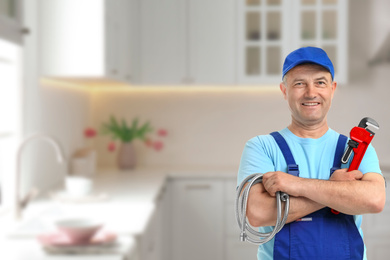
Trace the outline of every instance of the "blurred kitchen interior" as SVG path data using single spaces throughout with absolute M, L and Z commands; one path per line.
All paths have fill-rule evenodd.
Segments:
M 25 60 L 23 100 L 23 135 L 35 132 L 48 132 L 59 138 L 68 156 L 86 142 L 82 132 L 85 127 L 90 126 L 99 129 L 102 122 L 107 120 L 110 114 L 130 120 L 137 116 L 142 120 L 150 120 L 153 125 L 166 128 L 169 133 L 164 149 L 157 153 L 148 151 L 143 145 L 138 145 L 139 165 L 197 167 L 230 167 L 237 168 L 245 141 L 252 137 L 285 127 L 290 119 L 288 108 L 279 90 L 278 81 L 273 84 L 259 85 L 231 85 L 225 86 L 208 84 L 158 85 L 146 85 L 137 82 L 123 87 L 101 83 L 99 87 L 79 84 L 54 83 L 49 81 L 44 84 L 40 83 L 40 63 L 43 53 L 49 51 L 49 46 L 39 41 L 43 37 L 39 25 L 39 12 L 44 9 L 37 8 L 32 1 L 26 1 L 27 13 L 35 11 L 27 17 L 25 22 L 31 33 L 25 36 Z M 388 118 L 389 104 L 387 98 L 390 91 L 387 81 L 389 68 L 390 34 L 390 19 L 387 14 L 390 3 L 383 0 L 367 1 L 360 0 L 348 3 L 347 65 L 348 73 L 347 82 L 339 85 L 328 120 L 332 128 L 345 134 L 365 116 L 369 116 L 377 120 L 381 127 L 373 143 L 377 151 L 383 168 L 388 166 L 390 140 L 389 135 L 390 122 Z M 61 180 L 62 175 L 52 173 L 58 170 L 56 163 L 49 159 L 44 166 L 33 163 L 43 161 L 49 156 L 43 146 L 31 147 L 31 156 L 26 156 L 31 180 L 38 179 L 40 188 L 47 187 Z M 99 136 L 95 140 L 94 146 L 98 149 L 98 167 L 115 167 L 115 156 L 106 150 L 107 137 Z M 154 66 L 163 67 L 169 65 L 168 61 Z M 134 71 L 140 70 L 138 64 L 134 64 Z M 147 44 L 138 41 L 138 47 Z M 236 81 L 238 75 L 233 75 Z M 158 32 L 159 36 L 165 32 Z
M 130 120 L 138 116 L 142 122 L 148 120 L 155 126 L 165 128 L 168 132 L 164 148 L 160 152 L 151 151 L 140 142 L 136 144 L 139 168 L 143 166 L 204 169 L 237 169 L 245 142 L 252 137 L 286 127 L 290 119 L 288 107 L 279 90 L 278 80 L 261 84 L 240 83 L 238 55 L 234 54 L 235 75 L 228 75 L 227 84 L 183 81 L 183 83 L 145 83 L 142 77 L 146 74 L 141 70 L 148 64 L 141 55 L 150 55 L 145 50 L 159 52 L 152 47 L 157 45 L 141 41 L 149 38 L 143 34 L 150 33 L 155 37 L 161 37 L 161 48 L 172 52 L 161 55 L 167 59 L 159 64 L 149 64 L 158 70 L 174 65 L 168 55 L 181 55 L 180 46 L 163 46 L 170 43 L 163 37 L 171 37 L 172 30 L 163 31 L 163 25 L 152 32 L 140 31 L 145 21 L 138 12 L 140 4 L 134 6 L 132 19 L 135 32 L 131 39 L 132 57 L 131 63 L 132 77 L 127 83 L 106 80 L 82 81 L 54 78 L 44 75 L 42 62 L 46 60 L 48 53 L 54 53 L 46 34 L 55 23 L 41 22 L 48 17 L 47 11 L 51 1 L 26 0 L 23 9 L 25 13 L 24 26 L 30 30 L 23 39 L 22 114 L 21 137 L 36 132 L 51 133 L 62 143 L 66 155 L 70 157 L 75 150 L 87 144 L 83 132 L 87 126 L 99 130 L 102 123 L 112 115 Z M 389 103 L 390 87 L 388 81 L 390 69 L 390 0 L 354 0 L 347 3 L 346 18 L 347 34 L 345 38 L 347 63 L 345 81 L 339 84 L 328 119 L 331 128 L 348 135 L 351 128 L 366 116 L 373 117 L 381 126 L 373 142 L 384 170 L 390 169 L 390 136 Z M 24 191 L 33 185 L 42 190 L 48 189 L 63 181 L 66 171 L 58 166 L 49 147 L 33 143 L 24 154 L 23 172 L 28 171 L 22 181 Z M 98 152 L 98 168 L 115 168 L 115 153 L 107 151 L 108 137 L 100 135 L 90 143 Z M 239 28 L 233 23 L 236 34 L 231 38 L 234 42 L 225 42 L 234 52 L 238 52 Z M 156 8 L 155 13 L 162 16 L 164 11 Z M 145 6 L 151 5 L 154 1 L 144 1 Z M 177 30 L 183 30 L 182 24 L 177 24 Z M 178 71 L 183 72 L 186 68 L 178 66 Z M 2 179 L 6 179 L 6 174 L 2 173 Z

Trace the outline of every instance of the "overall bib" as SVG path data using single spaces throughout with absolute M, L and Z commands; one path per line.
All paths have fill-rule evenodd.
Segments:
M 287 259 L 294 260 L 338 260 L 363 259 L 364 250 L 364 246 L 362 238 L 355 223 L 354 216 L 336 212 L 334 214 L 328 206 L 296 221 L 285 225 L 279 233 L 275 236 L 274 251 L 274 259 L 281 260 Z M 288 173 L 299 177 L 299 169 L 285 140 L 279 132 L 270 133 L 274 138 L 282 152 L 288 166 Z M 336 149 L 333 166 L 331 170 L 330 175 L 337 169 L 341 168 L 341 160 L 347 139 L 345 135 L 340 135 Z

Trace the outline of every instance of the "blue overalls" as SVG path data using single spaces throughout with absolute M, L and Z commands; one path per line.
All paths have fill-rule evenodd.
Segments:
M 336 212 L 334 214 L 328 206 L 296 221 L 285 225 L 279 233 L 275 236 L 274 251 L 274 259 L 281 260 L 287 259 L 294 260 L 326 260 L 363 259 L 364 250 L 364 246 L 362 238 L 355 223 L 354 216 Z M 282 152 L 288 166 L 288 173 L 299 177 L 299 168 L 294 159 L 290 149 L 281 134 L 277 132 L 270 133 L 274 138 Z M 337 145 L 335 155 L 333 166 L 330 175 L 337 169 L 341 168 L 341 160 L 347 139 L 345 135 L 340 135 Z

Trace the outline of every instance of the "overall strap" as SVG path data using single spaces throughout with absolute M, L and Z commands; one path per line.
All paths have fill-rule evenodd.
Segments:
M 283 137 L 279 132 L 273 132 L 269 134 L 274 138 L 280 149 L 286 161 L 288 168 L 288 173 L 295 176 L 299 176 L 299 168 L 295 161 L 290 149 L 287 143 Z
M 331 173 L 330 174 L 332 175 L 334 171 L 341 168 L 341 159 L 343 155 L 345 148 L 346 143 L 348 139 L 347 136 L 340 134 L 338 140 L 336 148 L 335 155 L 334 159 L 333 166 L 331 169 Z

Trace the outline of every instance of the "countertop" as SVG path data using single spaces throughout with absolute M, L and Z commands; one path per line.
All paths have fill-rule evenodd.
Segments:
M 106 198 L 86 203 L 65 203 L 50 199 L 49 194 L 45 194 L 31 203 L 23 213 L 24 220 L 21 225 L 34 226 L 28 233 L 24 227 L 21 232 L 15 232 L 14 225 L 7 225 L 13 218 L 1 218 L 2 222 L 0 226 L 2 233 L 0 240 L 1 248 L 9 248 L 15 255 L 15 249 L 23 245 L 24 252 L 17 252 L 13 259 L 25 259 L 26 253 L 30 255 L 30 259 L 47 259 L 42 258 L 44 254 L 35 237 L 41 233 L 53 232 L 53 226 L 48 224 L 58 217 L 71 216 L 84 216 L 97 217 L 103 220 L 105 224 L 105 229 L 117 233 L 119 237 L 125 237 L 131 239 L 124 241 L 128 247 L 135 247 L 136 238 L 144 233 L 154 212 L 157 201 L 169 178 L 185 178 L 189 179 L 200 178 L 236 178 L 237 170 L 230 168 L 189 168 L 147 167 L 131 170 L 120 171 L 116 169 L 101 169 L 93 178 L 93 189 L 91 195 L 97 195 L 106 194 Z M 34 254 L 38 258 L 31 258 Z

